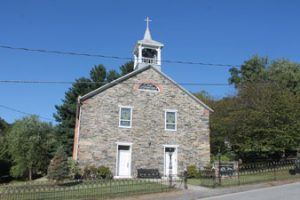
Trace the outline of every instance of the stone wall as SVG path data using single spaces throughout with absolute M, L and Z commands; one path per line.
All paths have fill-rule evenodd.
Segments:
M 158 168 L 163 175 L 164 169 L 164 145 L 178 145 L 178 173 L 182 172 L 188 165 L 205 166 L 210 162 L 209 123 L 209 111 L 159 73 L 153 69 L 150 68 L 82 102 L 81 109 L 77 158 L 81 167 L 88 165 L 93 165 L 97 166 L 104 165 L 109 167 L 114 174 L 116 173 L 117 142 L 125 142 L 132 143 L 132 162 L 131 167 L 132 175 L 136 175 L 137 168 Z M 119 128 L 119 106 L 132 106 L 132 128 Z M 172 109 L 177 110 L 177 131 L 165 131 L 165 109 Z M 151 82 L 156 84 L 160 88 L 160 92 L 151 92 L 138 90 L 138 85 L 143 82 Z

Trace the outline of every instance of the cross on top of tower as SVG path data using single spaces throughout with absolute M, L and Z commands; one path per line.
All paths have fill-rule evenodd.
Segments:
M 146 30 L 144 35 L 144 39 L 147 40 L 152 40 L 152 39 L 149 27 L 149 22 L 153 21 L 148 18 L 150 17 L 148 17 L 145 19 L 146 23 L 146 27 L 147 25 Z
M 148 17 L 145 19 L 146 23 L 147 29 L 149 29 L 149 22 L 153 21 Z

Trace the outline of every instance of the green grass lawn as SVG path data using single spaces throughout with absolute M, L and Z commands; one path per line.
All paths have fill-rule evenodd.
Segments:
M 38 184 L 38 185 L 19 184 L 12 186 L 0 187 L 0 200 L 40 200 L 55 199 L 59 200 L 72 199 L 104 199 L 112 197 L 125 196 L 135 195 L 140 194 L 160 192 L 168 191 L 172 189 L 162 182 L 158 181 L 136 180 L 115 180 L 111 181 L 105 181 L 85 182 L 68 185 Z
M 221 179 L 221 184 L 219 184 L 219 179 L 207 178 L 202 178 L 188 179 L 188 184 L 195 185 L 197 185 L 209 187 L 224 186 L 228 186 L 246 184 L 256 183 L 270 181 L 276 180 L 295 179 L 299 179 L 300 175 L 290 175 L 288 170 L 279 170 L 275 172 L 273 171 L 269 171 L 253 173 L 244 173 L 239 176 L 225 177 Z

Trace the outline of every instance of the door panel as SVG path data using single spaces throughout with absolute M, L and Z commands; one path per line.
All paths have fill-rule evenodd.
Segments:
M 172 151 L 172 170 L 171 174 L 173 175 L 177 175 L 177 150 L 176 148 L 172 148 L 168 147 L 169 148 L 165 148 L 165 175 L 168 176 L 169 174 L 170 158 L 170 154 Z
M 128 150 L 119 150 L 118 167 L 118 175 L 121 176 L 130 176 L 130 151 Z

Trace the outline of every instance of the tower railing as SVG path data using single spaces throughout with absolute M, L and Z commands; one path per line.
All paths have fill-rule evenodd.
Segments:
M 142 57 L 142 63 L 156 64 L 158 64 L 158 60 L 154 58 L 152 58 Z

